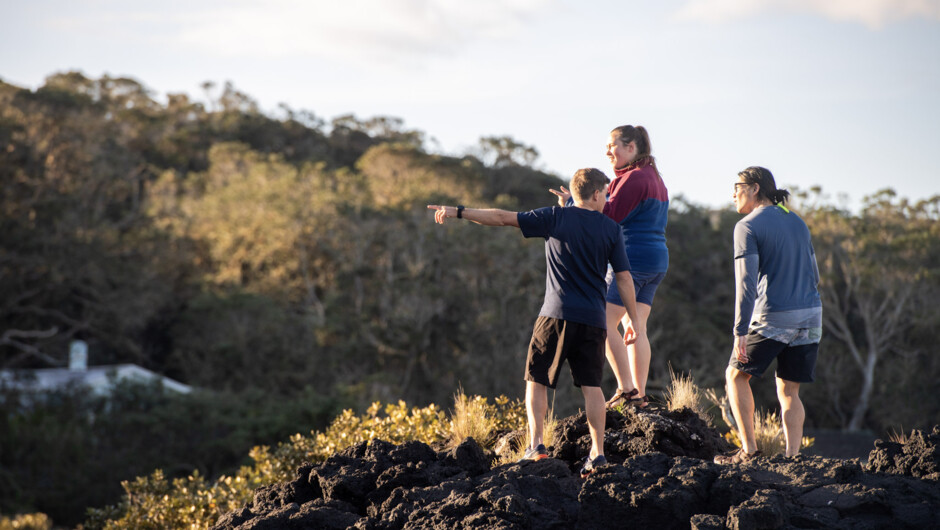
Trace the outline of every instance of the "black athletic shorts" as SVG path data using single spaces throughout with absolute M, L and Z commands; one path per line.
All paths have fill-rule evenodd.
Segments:
M 739 362 L 733 352 L 728 365 L 753 376 L 760 378 L 776 357 L 777 360 L 776 377 L 789 381 L 801 383 L 809 383 L 815 381 L 815 368 L 818 352 L 818 343 L 794 346 L 764 337 L 756 332 L 752 331 L 747 334 L 747 351 L 750 361 L 745 364 Z
M 601 386 L 605 356 L 606 329 L 579 323 L 547 317 L 539 316 L 534 327 L 528 351 L 524 380 L 538 383 L 552 388 L 556 387 L 562 364 L 567 360 L 575 386 Z

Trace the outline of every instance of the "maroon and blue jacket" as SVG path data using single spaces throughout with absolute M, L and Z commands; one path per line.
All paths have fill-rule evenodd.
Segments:
M 646 158 L 638 164 L 615 170 L 616 176 L 609 186 L 609 198 L 602 212 L 620 225 L 624 238 L 627 254 L 633 271 L 656 273 L 667 271 L 669 259 L 666 243 L 665 230 L 668 219 L 669 192 L 650 159 Z

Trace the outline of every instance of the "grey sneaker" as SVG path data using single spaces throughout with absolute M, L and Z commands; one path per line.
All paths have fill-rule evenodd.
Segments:
M 543 444 L 539 444 L 536 448 L 528 448 L 522 458 L 517 462 L 532 461 L 537 461 L 543 459 L 548 458 L 548 454 L 546 449 Z
M 593 473 L 598 467 L 607 465 L 607 461 L 604 455 L 599 455 L 592 460 L 589 455 L 586 457 L 583 465 L 580 471 L 581 478 L 584 479 Z

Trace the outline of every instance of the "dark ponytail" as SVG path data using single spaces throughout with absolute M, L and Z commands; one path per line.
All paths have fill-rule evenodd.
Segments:
M 775 180 L 770 170 L 759 166 L 751 166 L 740 172 L 738 175 L 743 181 L 749 184 L 757 184 L 759 188 L 758 196 L 769 201 L 773 204 L 786 204 L 790 196 L 790 192 L 785 189 L 777 189 Z

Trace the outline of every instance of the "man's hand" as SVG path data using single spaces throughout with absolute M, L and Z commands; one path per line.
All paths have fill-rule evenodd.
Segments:
M 443 224 L 446 217 L 456 217 L 456 208 L 450 206 L 432 205 L 428 205 L 426 208 L 436 210 L 435 215 L 435 222 L 439 224 Z
M 623 339 L 624 344 L 628 346 L 635 343 L 637 339 L 638 334 L 633 325 L 632 321 L 623 321 L 624 328 L 624 332 Z
M 571 192 L 564 187 L 565 186 L 560 186 L 560 190 L 549 189 L 550 192 L 558 197 L 558 203 L 560 207 L 565 207 L 567 203 L 571 196 Z
M 741 363 L 746 363 L 750 361 L 749 357 L 747 353 L 747 336 L 735 336 L 733 349 L 733 353 L 738 361 Z

